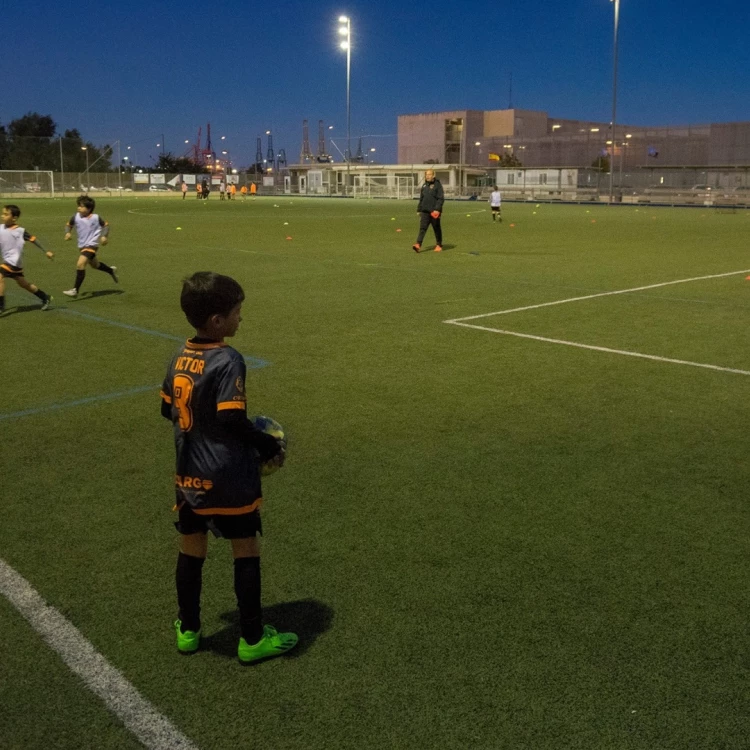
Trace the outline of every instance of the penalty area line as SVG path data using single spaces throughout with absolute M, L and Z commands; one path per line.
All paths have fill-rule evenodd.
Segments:
M 456 321 L 444 321 L 448 323 L 462 327 L 521 338 L 600 352 L 633 357 L 665 363 L 688 366 L 741 375 L 750 376 L 750 371 L 736 368 L 732 368 L 659 356 L 580 343 L 506 330 L 499 329 Z
M 106 706 L 145 747 L 154 750 L 197 750 L 197 746 L 140 694 L 128 680 L 100 654 L 75 626 L 71 623 L 55 608 L 47 604 L 33 587 L 9 565 L 0 558 L 0 592 L 65 663 Z
M 474 320 L 498 315 L 502 315 L 569 303 L 603 297 L 631 293 L 697 281 L 727 277 L 735 275 L 750 273 L 750 269 L 676 280 L 631 288 L 598 293 L 515 308 L 448 320 L 442 322 L 453 324 L 457 324 L 463 321 Z

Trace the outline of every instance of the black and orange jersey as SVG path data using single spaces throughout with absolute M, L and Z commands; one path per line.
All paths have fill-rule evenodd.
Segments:
M 173 424 L 176 450 L 176 493 L 178 505 L 186 501 L 195 512 L 206 514 L 237 514 L 250 512 L 261 504 L 261 486 L 257 454 L 248 442 L 248 434 L 259 433 L 246 418 L 245 361 L 236 350 L 224 343 L 202 343 L 198 340 L 189 340 L 173 357 L 162 387 L 162 413 L 170 418 Z

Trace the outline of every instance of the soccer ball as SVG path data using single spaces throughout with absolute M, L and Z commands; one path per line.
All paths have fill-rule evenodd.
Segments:
M 283 428 L 280 424 L 270 417 L 260 415 L 249 418 L 256 428 L 263 432 L 272 436 L 278 440 L 281 444 L 283 449 L 286 450 L 287 442 Z M 261 476 L 268 476 L 279 470 L 280 466 L 274 459 L 261 464 L 260 469 Z

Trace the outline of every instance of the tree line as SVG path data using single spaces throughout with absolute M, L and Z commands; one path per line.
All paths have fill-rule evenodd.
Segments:
M 58 127 L 51 116 L 32 112 L 10 122 L 7 126 L 0 124 L 0 170 L 41 170 L 60 171 L 61 161 L 61 150 L 64 172 L 84 172 L 87 164 L 92 165 L 96 162 L 93 171 L 101 172 L 112 170 L 112 151 L 109 145 L 99 147 L 84 139 L 78 129 L 68 129 L 58 136 Z
M 0 124 L 0 170 L 26 170 L 61 171 L 68 172 L 83 172 L 88 168 L 95 173 L 118 171 L 117 155 L 109 144 L 97 146 L 83 137 L 78 129 L 67 129 L 61 135 L 52 116 L 30 112 L 6 125 Z M 126 171 L 141 169 L 151 172 L 188 173 L 200 173 L 209 171 L 204 167 L 197 165 L 193 160 L 166 152 L 160 155 L 156 166 L 143 167 L 127 162 L 122 165 Z

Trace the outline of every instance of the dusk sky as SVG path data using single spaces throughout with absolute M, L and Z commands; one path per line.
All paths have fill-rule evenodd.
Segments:
M 198 127 L 210 121 L 215 151 L 222 134 L 234 164 L 243 166 L 255 160 L 256 137 L 272 129 L 275 149 L 284 148 L 290 163 L 297 162 L 302 142 L 302 119 L 309 119 L 311 146 L 316 151 L 319 118 L 334 126 L 332 137 L 343 151 L 346 137 L 346 54 L 338 49 L 337 17 L 344 13 L 352 19 L 351 131 L 353 151 L 361 134 L 365 149 L 376 148 L 378 160 L 395 161 L 397 115 L 455 109 L 503 109 L 509 105 L 509 79 L 512 71 L 514 107 L 546 111 L 560 118 L 610 120 L 612 100 L 613 4 L 607 0 L 571 0 L 559 2 L 443 0 L 415 4 L 401 0 L 323 2 L 288 0 L 265 3 L 244 2 L 79 2 L 66 7 L 48 0 L 16 5 L 6 20 L 2 56 L 6 87 L 0 108 L 2 125 L 32 110 L 51 115 L 61 130 L 77 126 L 87 141 L 133 145 L 143 165 L 158 155 L 162 132 L 168 150 L 180 156 L 196 138 Z M 618 122 L 634 125 L 669 125 L 750 120 L 750 4 L 745 0 L 620 0 Z

